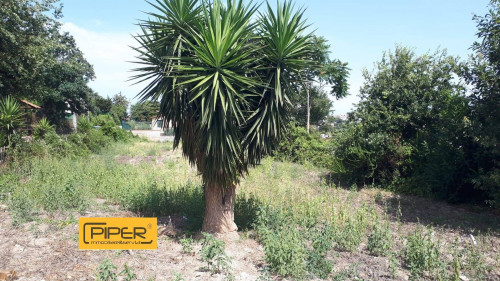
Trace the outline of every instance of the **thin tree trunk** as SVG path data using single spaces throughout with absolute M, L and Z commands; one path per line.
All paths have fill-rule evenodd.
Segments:
M 205 210 L 205 215 L 202 228 L 203 231 L 209 233 L 216 233 L 223 234 L 237 231 L 237 227 L 234 221 L 234 208 L 235 192 L 236 186 L 234 185 L 229 188 L 225 189 L 219 185 L 212 183 L 207 183 L 205 189 L 205 201 L 206 205 Z
M 310 90 L 309 85 L 306 85 L 307 99 L 307 133 L 311 132 L 310 131 Z

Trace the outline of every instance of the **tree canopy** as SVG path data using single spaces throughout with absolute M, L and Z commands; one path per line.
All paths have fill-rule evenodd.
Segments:
M 464 187 L 462 180 L 468 169 L 464 160 L 467 154 L 464 144 L 469 141 L 464 132 L 470 124 L 467 118 L 468 110 L 464 84 L 456 78 L 460 71 L 460 65 L 457 58 L 448 56 L 444 50 L 418 56 L 414 51 L 405 47 L 397 46 L 394 52 L 386 53 L 377 64 L 374 73 L 364 72 L 365 82 L 360 92 L 361 100 L 355 111 L 350 114 L 345 130 L 336 140 L 334 170 L 340 175 L 345 175 L 352 181 L 364 183 L 378 183 L 391 186 L 398 189 L 405 188 L 422 195 L 439 194 L 445 198 L 458 197 Z M 454 164 L 442 165 L 443 161 Z
M 69 109 L 76 113 L 85 112 L 88 108 L 89 100 L 92 93 L 87 84 L 95 75 L 92 67 L 86 60 L 70 34 L 61 32 L 59 20 L 62 16 L 61 7 L 56 6 L 57 0 L 4 0 L 0 5 L 0 17 L 3 21 L 0 27 L 0 95 L 5 96 L 12 96 L 18 98 L 25 98 L 41 105 L 49 119 L 56 123 L 64 117 L 65 111 Z

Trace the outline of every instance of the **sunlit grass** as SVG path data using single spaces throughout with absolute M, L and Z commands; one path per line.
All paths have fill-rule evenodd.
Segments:
M 311 275 L 327 277 L 333 268 L 328 253 L 335 251 L 362 252 L 387 257 L 393 272 L 404 270 L 411 260 L 426 260 L 425 243 L 437 243 L 439 238 L 450 234 L 438 228 L 429 227 L 437 236 L 430 236 L 433 240 L 419 240 L 407 249 L 407 239 L 419 225 L 401 222 L 401 212 L 405 213 L 410 204 L 396 207 L 386 199 L 395 197 L 390 193 L 373 188 L 366 188 L 360 191 L 354 186 L 348 190 L 326 182 L 326 171 L 310 166 L 275 161 L 271 158 L 266 158 L 243 179 L 238 186 L 235 213 L 237 222 L 242 230 L 252 228 L 257 223 L 258 240 L 265 246 L 266 259 L 276 272 L 301 278 Z M 106 199 L 108 203 L 119 204 L 122 208 L 146 215 L 159 216 L 182 214 L 187 218 L 190 230 L 200 230 L 204 207 L 201 178 L 182 156 L 180 150 L 172 151 L 172 144 L 139 141 L 131 143 L 118 143 L 104 150 L 100 154 L 79 158 L 35 158 L 19 167 L 5 168 L 0 176 L 0 201 L 7 202 L 15 224 L 33 220 L 42 212 L 86 211 L 96 204 L 95 198 Z M 461 270 L 481 280 L 493 266 L 486 263 L 484 256 L 493 245 L 486 241 L 481 248 L 471 248 L 467 243 L 456 246 L 439 243 L 439 252 L 449 253 L 439 255 L 440 261 L 430 271 L 425 267 L 414 276 L 429 278 L 439 276 L 445 280 L 454 272 L 456 260 L 452 253 L 460 253 Z M 295 242 L 291 244 L 281 239 L 284 234 Z M 282 258 L 292 265 L 282 267 L 279 262 Z M 414 253 L 414 259 L 407 259 L 408 253 Z M 483 239 L 490 240 L 484 234 L 476 239 Z M 150 157 L 161 159 L 161 161 L 151 161 Z M 128 159 L 138 160 L 131 164 Z

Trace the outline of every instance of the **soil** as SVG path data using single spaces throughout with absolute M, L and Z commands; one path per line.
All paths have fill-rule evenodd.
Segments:
M 40 220 L 36 222 L 27 223 L 18 227 L 13 227 L 10 214 L 2 210 L 0 214 L 0 270 L 16 271 L 19 280 L 31 281 L 52 280 L 96 280 L 95 273 L 100 263 L 106 258 L 112 261 L 117 267 L 117 273 L 123 270 L 125 263 L 133 269 L 139 280 L 147 280 L 151 278 L 158 281 L 173 280 L 176 274 L 180 273 L 185 280 L 225 280 L 226 276 L 221 274 L 212 274 L 207 270 L 206 266 L 197 255 L 182 253 L 182 247 L 178 240 L 182 232 L 178 227 L 182 227 L 182 219 L 177 216 L 158 218 L 158 250 L 148 251 L 78 251 L 78 226 L 76 221 L 72 221 L 66 226 L 64 222 L 73 215 L 78 220 L 79 214 L 60 214 L 49 216 L 42 216 Z M 259 266 L 264 263 L 263 249 L 255 240 L 243 238 L 226 239 L 226 253 L 232 260 L 231 265 L 236 280 L 256 280 L 259 276 Z M 88 212 L 83 216 L 90 217 L 133 217 L 137 214 L 121 210 L 116 206 L 104 206 L 106 202 L 101 199 L 96 202 L 104 207 Z M 198 252 L 201 248 L 200 243 L 195 243 L 193 247 L 194 252 Z M 104 209 L 112 209 L 109 211 L 101 211 Z
M 112 204 L 103 199 L 96 199 L 94 204 L 83 215 L 76 213 L 64 213 L 42 214 L 36 221 L 16 226 L 12 226 L 12 217 L 6 205 L 0 205 L 0 272 L 16 271 L 18 280 L 32 281 L 87 280 L 96 280 L 96 270 L 103 260 L 108 259 L 117 266 L 117 273 L 122 272 L 125 263 L 137 274 L 138 280 L 168 281 L 173 280 L 226 280 L 227 276 L 223 274 L 211 274 L 197 252 L 202 248 L 198 240 L 193 247 L 193 254 L 183 253 L 180 241 L 186 225 L 183 217 L 176 215 L 158 218 L 158 250 L 150 251 L 78 251 L 78 220 L 79 216 L 92 217 L 134 217 L 138 214 L 123 210 L 119 205 Z M 434 226 L 435 235 L 439 237 L 442 244 L 451 247 L 457 240 L 459 244 L 469 243 L 476 239 L 478 244 L 487 243 L 489 251 L 485 253 L 485 263 L 493 268 L 487 280 L 500 280 L 500 219 L 497 213 L 482 210 L 478 212 L 474 206 L 457 206 L 434 200 L 410 196 L 395 195 L 389 192 L 366 189 L 358 192 L 354 204 L 350 207 L 355 208 L 375 197 L 379 213 L 386 211 L 391 221 L 392 229 L 399 229 L 399 237 L 394 236 L 395 250 L 402 251 L 405 241 L 401 238 L 413 232 L 418 223 Z M 366 249 L 366 243 L 362 243 L 355 253 L 334 251 L 329 256 L 335 266 L 330 280 L 408 280 L 408 269 L 399 263 L 396 278 L 390 272 L 390 262 L 388 258 L 371 256 Z M 235 280 L 252 281 L 259 279 L 266 264 L 262 246 L 254 238 L 252 231 L 233 236 L 220 237 L 226 242 L 226 252 L 231 260 L 232 273 Z M 125 157 L 115 159 L 121 163 L 135 164 L 145 161 L 160 161 L 169 160 L 170 154 L 161 159 L 145 157 Z M 336 189 L 336 196 L 349 196 L 346 190 Z M 288 280 L 273 275 L 271 280 Z M 194 235 L 195 240 L 201 238 L 199 233 Z M 174 279 L 180 273 L 183 279 Z M 122 275 L 117 280 L 124 280 Z M 399 205 L 403 208 L 400 214 Z

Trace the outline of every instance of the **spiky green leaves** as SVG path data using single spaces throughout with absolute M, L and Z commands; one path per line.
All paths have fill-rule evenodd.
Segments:
M 305 69 L 307 63 L 305 59 L 309 51 L 308 35 L 303 33 L 307 27 L 303 19 L 303 11 L 295 12 L 292 3 L 279 4 L 276 12 L 268 5 L 267 12 L 255 17 L 258 7 L 252 3 L 244 4 L 242 0 L 214 1 L 210 3 L 191 0 L 159 0 L 153 5 L 158 11 L 150 14 L 154 19 L 142 22 L 143 34 L 136 37 L 141 46 L 137 49 L 142 67 L 136 69 L 139 73 L 134 79 L 150 79 L 150 84 L 140 93 L 141 99 L 159 99 L 161 103 L 160 113 L 174 128 L 176 146 L 182 141 L 183 152 L 192 163 L 196 164 L 205 182 L 213 182 L 226 186 L 232 185 L 246 171 L 248 166 L 257 164 L 261 158 L 270 152 L 282 133 L 287 113 L 288 95 L 298 82 L 299 72 Z
M 23 124 L 24 118 L 24 114 L 21 109 L 19 103 L 14 99 L 8 96 L 0 101 L 0 130 L 4 132 L 4 133 L 8 135 L 14 132 L 14 130 L 18 128 Z

